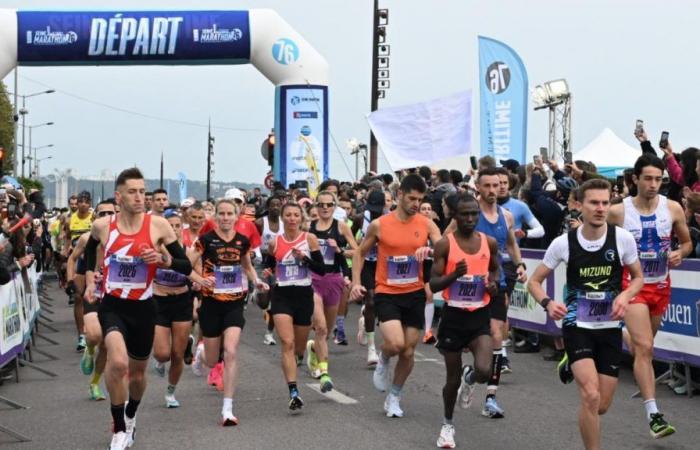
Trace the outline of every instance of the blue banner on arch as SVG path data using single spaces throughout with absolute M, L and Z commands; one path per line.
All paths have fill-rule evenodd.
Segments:
M 522 61 L 515 51 L 502 42 L 479 35 L 479 58 L 480 74 L 479 78 L 480 92 L 480 130 L 481 156 L 492 155 L 496 160 L 515 159 L 521 163 L 525 163 L 527 140 L 527 114 L 528 82 L 527 73 Z

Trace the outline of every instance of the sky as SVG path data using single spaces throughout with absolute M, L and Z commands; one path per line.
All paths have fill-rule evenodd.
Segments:
M 636 145 L 632 133 L 636 119 L 643 119 L 652 142 L 657 142 L 662 130 L 668 130 L 675 150 L 698 145 L 695 106 L 700 104 L 700 62 L 696 28 L 700 15 L 700 2 L 686 1 L 615 0 L 561 1 L 380 0 L 380 7 L 389 9 L 387 41 L 391 46 L 390 71 L 391 88 L 379 106 L 398 106 L 448 95 L 465 89 L 474 89 L 474 119 L 478 118 L 478 34 L 508 43 L 524 60 L 531 88 L 547 80 L 566 78 L 573 94 L 572 145 L 574 151 L 588 144 L 607 126 L 630 145 Z M 135 163 L 151 178 L 158 178 L 160 153 L 164 153 L 166 178 L 183 171 L 191 179 L 205 179 L 207 123 L 210 118 L 215 138 L 215 180 L 261 182 L 269 169 L 260 154 L 260 145 L 274 123 L 274 86 L 250 65 L 231 66 L 27 67 L 19 68 L 19 93 L 29 94 L 51 88 L 58 92 L 27 99 L 27 126 L 53 121 L 56 125 L 34 129 L 32 146 L 54 144 L 54 148 L 39 150 L 39 157 L 53 156 L 41 164 L 42 175 L 72 167 L 79 176 L 98 176 L 103 171 L 114 173 Z M 344 143 L 351 137 L 368 143 L 369 130 L 365 117 L 370 107 L 372 0 L 184 1 L 2 0 L 0 7 L 28 10 L 145 10 L 273 8 L 328 60 L 330 68 L 330 175 L 342 179 L 351 179 L 355 164 Z M 531 110 L 528 121 L 528 154 L 547 144 L 547 112 Z M 478 153 L 478 120 L 474 121 L 472 148 Z M 390 171 L 386 160 L 379 154 L 379 171 Z M 11 73 L 4 80 L 11 91 L 14 79 Z M 156 120 L 147 116 L 175 121 Z

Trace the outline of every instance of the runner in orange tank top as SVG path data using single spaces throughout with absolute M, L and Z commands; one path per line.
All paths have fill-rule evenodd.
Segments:
M 490 332 L 490 312 L 488 306 L 492 296 L 497 293 L 499 285 L 498 245 L 495 239 L 475 230 L 479 220 L 480 210 L 478 201 L 470 194 L 464 193 L 459 195 L 454 216 L 457 228 L 453 233 L 448 234 L 435 244 L 430 286 L 433 292 L 442 291 L 446 302 L 438 329 L 436 346 L 444 357 L 446 368 L 446 381 L 443 390 L 444 418 L 437 444 L 439 448 L 455 448 L 455 430 L 452 420 L 456 400 L 459 395 L 461 407 L 466 409 L 471 405 L 475 384 L 487 382 L 491 373 L 492 343 Z M 469 349 L 474 356 L 474 365 L 462 368 L 462 354 L 464 349 Z
M 436 243 L 440 238 L 440 231 L 432 221 L 417 213 L 427 190 L 425 183 L 420 176 L 412 174 L 402 180 L 398 193 L 398 205 L 395 211 L 372 221 L 358 250 L 353 257 L 353 283 L 351 297 L 356 300 L 363 297 L 366 291 L 361 282 L 361 274 L 366 256 L 377 243 L 377 260 L 375 308 L 384 340 L 379 361 L 375 369 L 373 380 L 375 388 L 382 392 L 389 391 L 384 404 L 384 409 L 388 417 L 403 417 L 399 402 L 401 390 L 412 369 L 414 350 L 424 323 L 425 294 L 422 270 L 422 262 L 431 251 L 427 244 L 428 239 Z M 391 356 L 399 356 L 392 382 L 390 374 L 390 360 Z

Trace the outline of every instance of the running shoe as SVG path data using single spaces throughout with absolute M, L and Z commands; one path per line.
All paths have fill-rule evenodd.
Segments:
M 504 411 L 498 404 L 495 397 L 488 397 L 485 402 L 484 407 L 481 413 L 483 416 L 491 418 L 496 419 L 504 418 Z
M 123 450 L 127 449 L 128 445 L 128 438 L 126 432 L 113 433 L 113 437 L 110 446 L 110 450 Z
M 671 425 L 663 418 L 663 414 L 659 413 L 651 414 L 650 429 L 650 433 L 653 438 L 657 439 L 665 437 L 675 433 L 676 429 Z
M 299 395 L 298 396 L 298 392 L 295 392 L 294 394 L 290 396 L 289 406 L 289 410 L 292 412 L 296 412 L 301 410 L 303 406 L 303 401 Z
M 188 339 L 188 341 L 183 358 L 186 365 L 191 365 L 193 357 L 193 353 L 192 351 L 195 344 L 195 340 L 193 336 L 189 334 Z
M 134 418 L 130 418 L 125 415 L 124 419 L 125 419 L 126 428 L 127 442 L 127 447 L 131 447 L 133 445 L 135 438 L 135 433 L 136 415 Z
M 208 377 L 208 384 L 215 387 L 219 391 L 223 391 L 223 373 L 224 365 L 223 361 L 219 361 L 210 371 Z
M 100 384 L 90 384 L 89 387 L 90 399 L 94 401 L 101 401 L 106 399 L 106 398 L 99 385 Z
M 88 376 L 92 374 L 94 369 L 95 353 L 95 348 L 91 354 L 89 348 L 85 347 L 83 354 L 80 361 L 80 366 L 81 370 L 84 375 Z
M 467 409 L 471 406 L 473 399 L 474 392 L 476 385 L 473 381 L 474 375 L 473 376 L 474 370 L 470 365 L 465 365 L 462 372 L 461 381 L 458 393 L 459 404 L 462 409 Z
M 159 377 L 163 378 L 165 375 L 165 363 L 162 363 L 154 359 L 153 366 L 153 368 L 155 372 Z
M 191 366 L 193 374 L 198 377 L 200 377 L 203 375 L 202 368 L 203 363 L 202 362 L 204 351 L 204 345 L 205 344 L 201 343 L 197 345 L 194 357 L 194 360 Z
M 565 352 L 563 357 L 557 366 L 557 372 L 559 376 L 560 381 L 564 384 L 569 384 L 574 380 L 574 376 L 569 363 L 568 354 Z
M 320 378 L 320 388 L 322 393 L 326 393 L 333 390 L 334 386 L 331 377 L 327 374 L 323 374 Z
M 502 347 L 508 347 L 512 345 L 512 340 L 510 338 L 506 338 L 508 339 L 502 340 Z
M 423 339 L 423 343 L 429 345 L 435 344 L 436 343 L 436 339 L 433 334 L 432 330 L 428 330 L 424 335 Z
M 440 434 L 437 440 L 437 447 L 440 448 L 452 449 L 456 447 L 454 439 L 455 431 L 454 425 L 448 424 L 443 424 L 441 428 Z
M 509 359 L 507 357 L 503 357 L 502 359 L 501 374 L 510 374 L 512 373 L 512 369 L 510 365 Z
M 364 318 L 361 314 L 358 320 L 358 324 L 357 341 L 358 345 L 365 346 L 368 344 L 367 335 L 365 329 L 365 322 Z
M 180 405 L 179 401 L 176 399 L 174 393 L 166 393 L 165 397 L 166 407 L 167 408 L 178 408 Z
M 85 336 L 81 334 L 79 336 L 76 348 L 76 352 L 80 352 L 84 351 L 87 345 Z
M 367 366 L 371 368 L 372 367 L 376 366 L 379 360 L 379 357 L 377 353 L 376 349 L 374 345 L 370 345 L 372 346 L 368 346 L 367 357 Z
M 272 332 L 266 332 L 264 336 L 263 342 L 265 346 L 266 345 L 271 346 L 276 345 L 276 341 Z
M 312 378 L 318 379 L 321 375 L 320 371 L 318 368 L 318 359 L 316 354 L 313 348 L 314 340 L 308 340 L 306 346 L 306 363 L 309 373 Z
M 232 412 L 228 412 L 224 414 L 222 414 L 221 421 L 221 425 L 225 427 L 234 426 L 238 425 L 239 422 L 236 416 L 234 416 Z
M 388 390 L 390 371 L 390 359 L 385 363 L 380 353 L 373 375 L 373 380 L 374 386 L 377 390 L 381 392 L 385 392 Z
M 403 417 L 404 413 L 400 406 L 400 397 L 389 393 L 386 398 L 384 405 L 384 411 L 386 412 L 386 416 L 392 418 L 399 418 Z
M 338 330 L 334 339 L 334 343 L 337 345 L 347 346 L 348 344 L 344 331 Z

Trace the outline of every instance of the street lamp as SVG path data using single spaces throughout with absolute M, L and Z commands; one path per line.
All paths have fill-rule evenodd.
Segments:
M 21 115 L 22 123 L 22 163 L 21 176 L 24 177 L 25 145 L 25 122 L 26 116 L 29 112 L 26 108 L 26 99 L 40 95 L 54 93 L 55 89 L 51 89 L 24 95 L 19 94 L 16 92 L 7 92 L 15 96 L 14 109 L 15 124 Z M 17 172 L 16 163 L 16 150 L 13 154 L 13 165 L 15 173 Z M 22 105 L 21 109 L 17 110 L 18 101 L 18 97 L 22 97 Z M 17 147 L 17 138 L 16 127 L 15 130 L 15 151 Z
M 30 178 L 33 173 L 35 176 L 38 171 L 37 166 L 37 150 L 54 147 L 54 144 L 42 145 L 44 146 L 32 147 L 28 149 L 27 155 L 25 159 L 33 162 L 34 170 L 29 172 Z M 31 155 L 33 151 L 33 156 Z
M 549 81 L 535 87 L 532 96 L 533 101 L 535 105 L 534 110 L 549 109 L 549 115 L 548 129 L 549 138 L 549 156 L 554 159 L 558 154 L 563 155 L 571 149 L 571 100 L 572 96 L 568 84 L 565 79 L 558 79 Z M 561 139 L 557 139 L 559 134 L 561 134 Z
M 47 122 L 40 124 L 26 126 L 29 130 L 29 151 L 30 153 L 33 149 L 32 144 L 32 130 L 35 128 L 39 128 L 43 126 L 49 126 L 54 125 L 54 122 Z M 34 158 L 36 161 L 36 151 L 34 154 Z M 24 169 L 23 167 L 22 176 L 24 176 Z M 24 149 L 24 141 L 23 143 L 23 151 Z M 31 152 L 30 154 L 31 157 Z M 31 174 L 31 169 L 30 172 Z
M 51 159 L 54 157 L 52 156 L 49 156 L 41 158 L 35 160 L 35 164 L 36 170 L 35 177 L 38 181 L 39 177 L 39 164 L 40 162 L 46 160 Z

